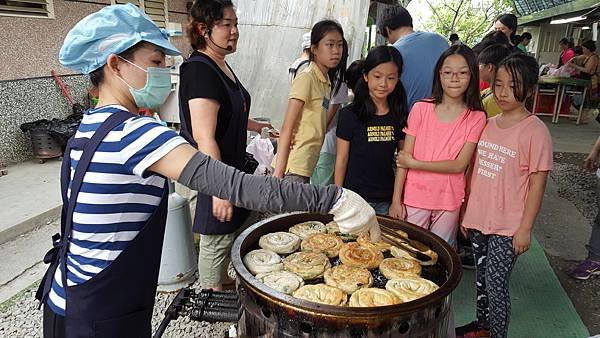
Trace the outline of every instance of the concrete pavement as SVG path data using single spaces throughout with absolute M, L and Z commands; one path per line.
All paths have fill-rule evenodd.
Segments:
M 8 174 L 0 177 L 0 244 L 11 240 L 40 226 L 57 219 L 60 215 L 60 207 L 62 203 L 60 195 L 60 160 L 52 159 L 42 164 L 30 161 L 7 167 Z
M 542 207 L 538 216 L 534 230 L 535 235 L 547 254 L 571 261 L 583 260 L 587 255 L 587 251 L 583 245 L 588 242 L 591 230 L 588 220 L 582 215 L 572 203 L 558 195 L 556 184 L 549 178 Z M 584 125 L 576 125 L 574 121 L 567 119 L 560 119 L 558 124 L 550 123 L 550 119 L 545 117 L 541 119 L 546 123 L 552 136 L 554 152 L 565 152 L 588 153 L 600 134 L 600 124 L 593 120 Z
M 0 257 L 5 257 L 1 265 L 0 263 L 0 304 L 41 279 L 47 269 L 47 265 L 42 262 L 44 255 L 51 247 L 51 236 L 60 231 L 60 224 L 58 220 L 37 228 L 12 240 L 0 245 Z
M 46 268 L 42 261 L 44 254 L 51 246 L 51 235 L 61 230 L 58 220 L 62 203 L 60 195 L 60 169 L 61 161 L 57 159 L 51 159 L 42 164 L 34 160 L 7 167 L 8 174 L 0 177 L 0 257 L 4 258 L 0 266 L 0 304 L 42 278 Z
M 549 123 L 550 119 L 544 116 L 542 119 L 548 127 L 552 135 L 555 152 L 564 152 L 587 153 L 590 151 L 595 141 L 600 134 L 600 124 L 594 120 L 592 120 L 587 124 L 576 125 L 574 121 L 562 117 L 557 124 Z

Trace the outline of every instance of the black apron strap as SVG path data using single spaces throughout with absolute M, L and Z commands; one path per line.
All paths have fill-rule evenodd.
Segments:
M 68 248 L 71 238 L 73 213 L 75 208 L 78 195 L 86 172 L 98 146 L 110 131 L 134 115 L 125 111 L 120 111 L 111 114 L 99 127 L 94 133 L 90 140 L 84 143 L 82 154 L 78 162 L 71 183 L 71 190 L 69 198 L 69 202 L 65 212 L 66 219 L 63 224 L 65 228 L 63 234 L 61 250 L 59 257 L 61 258 L 61 271 L 63 286 L 66 295 L 67 285 L 67 278 L 66 259 Z M 66 190 L 63 190 L 63 197 L 66 193 Z M 62 190 L 66 188 L 61 186 Z M 70 158 L 66 159 L 70 162 Z
M 84 139 L 77 139 L 73 136 L 68 140 L 65 151 L 63 155 L 63 160 L 61 166 L 61 176 L 60 180 L 61 190 L 62 205 L 61 216 L 61 234 L 65 233 L 66 212 L 68 204 L 68 190 L 71 179 L 71 174 L 70 159 L 71 149 L 83 149 L 88 140 Z
M 303 60 L 303 61 L 299 63 L 299 65 L 295 68 L 289 68 L 288 72 L 292 77 L 292 79 L 295 79 L 296 76 L 301 67 L 310 63 L 310 60 Z
M 72 225 L 72 217 L 77 198 L 83 178 L 95 151 L 100 143 L 111 130 L 128 119 L 135 116 L 128 112 L 120 110 L 115 110 L 100 126 L 94 133 L 91 139 L 76 139 L 73 137 L 68 141 L 61 166 L 61 195 L 63 203 L 61 214 L 61 232 L 52 236 L 52 241 L 53 247 L 48 251 L 44 257 L 44 262 L 50 265 L 44 276 L 36 293 L 36 299 L 40 300 L 40 306 L 45 303 L 52 284 L 55 272 L 58 267 L 59 262 L 61 262 L 63 288 L 66 290 L 66 255 L 71 235 Z M 72 180 L 71 179 L 71 169 L 70 165 L 71 161 L 71 149 L 82 149 L 83 153 L 79 161 Z M 69 184 L 73 181 L 70 198 L 68 196 Z M 69 204 L 69 200 L 73 202 Z

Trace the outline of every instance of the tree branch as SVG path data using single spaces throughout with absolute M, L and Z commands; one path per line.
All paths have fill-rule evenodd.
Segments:
M 460 1 L 456 10 L 455 11 L 454 17 L 451 23 L 451 31 L 454 31 L 455 26 L 460 9 L 465 1 L 466 0 L 460 0 Z
M 428 5 L 434 14 L 438 19 L 438 22 L 440 22 L 444 28 L 445 29 L 448 27 L 445 27 L 444 21 L 440 15 L 438 14 L 437 10 L 429 0 L 425 0 L 425 1 Z

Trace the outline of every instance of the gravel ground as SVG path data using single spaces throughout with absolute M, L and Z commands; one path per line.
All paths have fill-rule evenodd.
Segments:
M 229 328 L 230 324 L 222 323 L 217 323 L 213 324 L 202 322 L 191 321 L 188 317 L 181 317 L 176 321 L 172 321 L 165 331 L 163 338 L 191 337 L 214 338 L 220 338 L 225 337 L 225 333 Z M 152 320 L 153 332 L 157 329 L 164 316 L 164 312 L 175 296 L 175 293 L 166 294 L 158 293 L 157 295 L 153 318 Z M 194 287 L 198 287 L 199 285 L 195 283 Z
M 597 211 L 595 200 L 596 196 L 595 192 L 596 182 L 596 178 L 595 173 L 590 173 L 582 169 L 582 164 L 587 155 L 578 153 L 554 153 L 555 166 L 550 175 L 553 180 L 557 183 L 559 195 L 573 203 L 586 219 L 593 221 L 596 215 Z
M 14 297 L 10 300 L 0 305 L 0 337 L 42 337 L 42 311 L 38 309 L 38 302 L 34 297 L 38 285 L 33 286 Z M 190 321 L 189 317 L 181 317 L 176 321 L 172 321 L 162 337 L 167 338 L 191 337 L 214 338 L 220 338 L 225 336 L 225 332 L 229 329 L 229 324 L 221 323 L 212 324 L 204 322 L 198 322 Z M 153 332 L 157 329 L 164 316 L 164 312 L 174 297 L 176 293 L 167 293 L 169 294 L 158 293 L 152 321 L 153 328 Z
M 42 337 L 41 327 L 42 323 L 42 311 L 37 309 L 39 303 L 33 298 L 38 285 L 35 285 L 17 295 L 10 300 L 2 304 L 0 308 L 0 337 Z
M 559 195 L 572 203 L 590 223 L 594 220 L 597 212 L 595 187 L 596 189 L 596 180 L 595 173 L 589 173 L 581 169 L 581 164 L 587 155 L 575 153 L 554 153 L 555 166 L 550 176 L 557 183 Z M 591 335 L 600 335 L 600 304 L 598 300 L 600 296 L 600 278 L 591 278 L 585 281 L 572 279 L 568 274 L 574 267 L 577 262 L 571 261 L 548 255 L 549 261 L 561 283 Z

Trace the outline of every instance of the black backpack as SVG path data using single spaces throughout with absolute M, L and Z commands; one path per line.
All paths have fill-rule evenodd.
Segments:
M 288 72 L 292 79 L 296 79 L 295 78 L 299 69 L 303 66 L 310 63 L 310 60 L 304 60 L 295 68 L 289 68 Z

